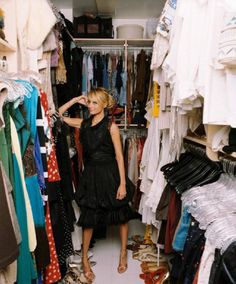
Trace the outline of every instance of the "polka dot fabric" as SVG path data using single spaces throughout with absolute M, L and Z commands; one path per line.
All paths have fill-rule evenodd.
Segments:
M 57 160 L 55 150 L 54 141 L 52 133 L 52 130 L 50 126 L 50 117 L 48 111 L 48 102 L 47 98 L 46 93 L 41 90 L 40 89 L 40 93 L 41 103 L 43 107 L 45 115 L 47 118 L 48 123 L 49 127 L 49 131 L 47 131 L 49 137 L 49 141 L 47 144 L 47 155 L 48 175 L 48 181 L 51 182 L 60 181 L 60 176 L 58 168 Z
M 46 223 L 46 230 L 49 244 L 50 256 L 50 263 L 46 268 L 44 272 L 44 279 L 43 284 L 48 284 L 55 283 L 61 279 L 61 275 L 59 267 L 58 258 L 57 256 L 55 244 L 53 234 L 51 223 L 50 214 L 49 205 L 47 204 L 45 223 Z

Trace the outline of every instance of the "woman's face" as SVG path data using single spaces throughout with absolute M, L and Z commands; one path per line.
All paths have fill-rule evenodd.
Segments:
M 90 115 L 95 115 L 100 113 L 104 111 L 104 105 L 96 98 L 98 97 L 92 96 L 90 97 L 88 97 L 88 101 L 87 103 L 88 109 L 90 113 Z

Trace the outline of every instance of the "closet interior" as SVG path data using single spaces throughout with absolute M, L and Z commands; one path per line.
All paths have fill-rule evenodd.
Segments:
M 79 189 L 83 163 L 79 129 L 73 129 L 64 123 L 58 112 L 59 107 L 74 97 L 85 95 L 94 87 L 105 87 L 116 101 L 115 107 L 109 112 L 109 117 L 119 126 L 126 173 L 135 186 L 135 192 L 131 203 L 136 221 L 142 225 L 143 233 L 130 236 L 127 247 L 133 261 L 140 261 L 139 270 L 131 272 L 138 274 L 139 283 L 184 283 L 219 284 L 236 282 L 235 264 L 236 246 L 236 130 L 235 96 L 236 92 L 235 50 L 235 5 L 233 0 L 191 1 L 179 0 L 153 1 L 131 1 L 132 11 L 119 1 L 110 1 L 96 0 L 95 10 L 90 10 L 90 2 L 79 4 L 75 1 L 43 0 L 0 0 L 0 230 L 0 284 L 61 283 L 87 283 L 81 265 L 82 229 L 77 224 L 81 212 L 75 201 L 75 192 Z M 113 31 L 107 38 L 92 37 L 79 37 L 73 19 L 85 14 L 93 22 L 95 15 L 106 19 L 112 17 Z M 141 38 L 118 38 L 117 27 L 124 25 L 140 25 L 145 32 Z M 97 240 L 106 240 L 108 231 L 104 230 L 95 230 L 91 243 L 91 263 L 98 265 L 92 259 L 92 248 L 97 245 Z M 88 117 L 88 110 L 81 105 L 67 110 L 67 117 Z M 100 284 L 132 283 L 129 277 L 113 282 L 112 274 L 106 283 L 98 278 L 94 283 Z M 155 32 L 151 36 L 150 24 L 155 23 Z M 114 14 L 123 10 L 124 19 Z

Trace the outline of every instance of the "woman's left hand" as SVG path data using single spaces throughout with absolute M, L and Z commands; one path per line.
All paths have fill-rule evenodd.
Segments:
M 117 191 L 116 199 L 121 200 L 125 198 L 126 196 L 126 186 L 124 185 L 120 185 Z

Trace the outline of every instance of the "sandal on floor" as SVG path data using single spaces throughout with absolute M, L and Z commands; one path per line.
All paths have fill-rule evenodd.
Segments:
M 149 262 L 157 262 L 157 254 L 148 252 L 146 253 L 140 254 L 138 258 L 136 259 L 138 260 L 144 262 L 142 261 Z
M 136 251 L 133 252 L 132 256 L 134 259 L 138 259 L 139 256 L 145 253 L 151 253 L 156 254 L 157 252 L 156 248 L 152 246 L 149 246 L 143 249 L 140 249 Z
M 127 262 L 127 251 L 124 256 L 124 254 L 122 255 L 121 253 L 120 258 L 119 265 L 117 269 L 118 273 L 122 274 L 123 273 L 127 270 L 128 267 Z M 121 264 L 123 259 L 125 258 L 126 259 L 126 263 L 125 264 Z
M 158 265 L 157 267 L 157 263 L 145 262 L 144 262 L 140 265 L 143 273 L 148 273 L 157 271 L 159 269 L 165 268 L 169 269 L 168 263 L 160 263 L 159 267 Z
M 93 281 L 87 279 L 87 278 L 84 273 L 81 273 L 81 274 L 78 280 L 79 280 L 79 283 L 84 284 L 91 284 Z

